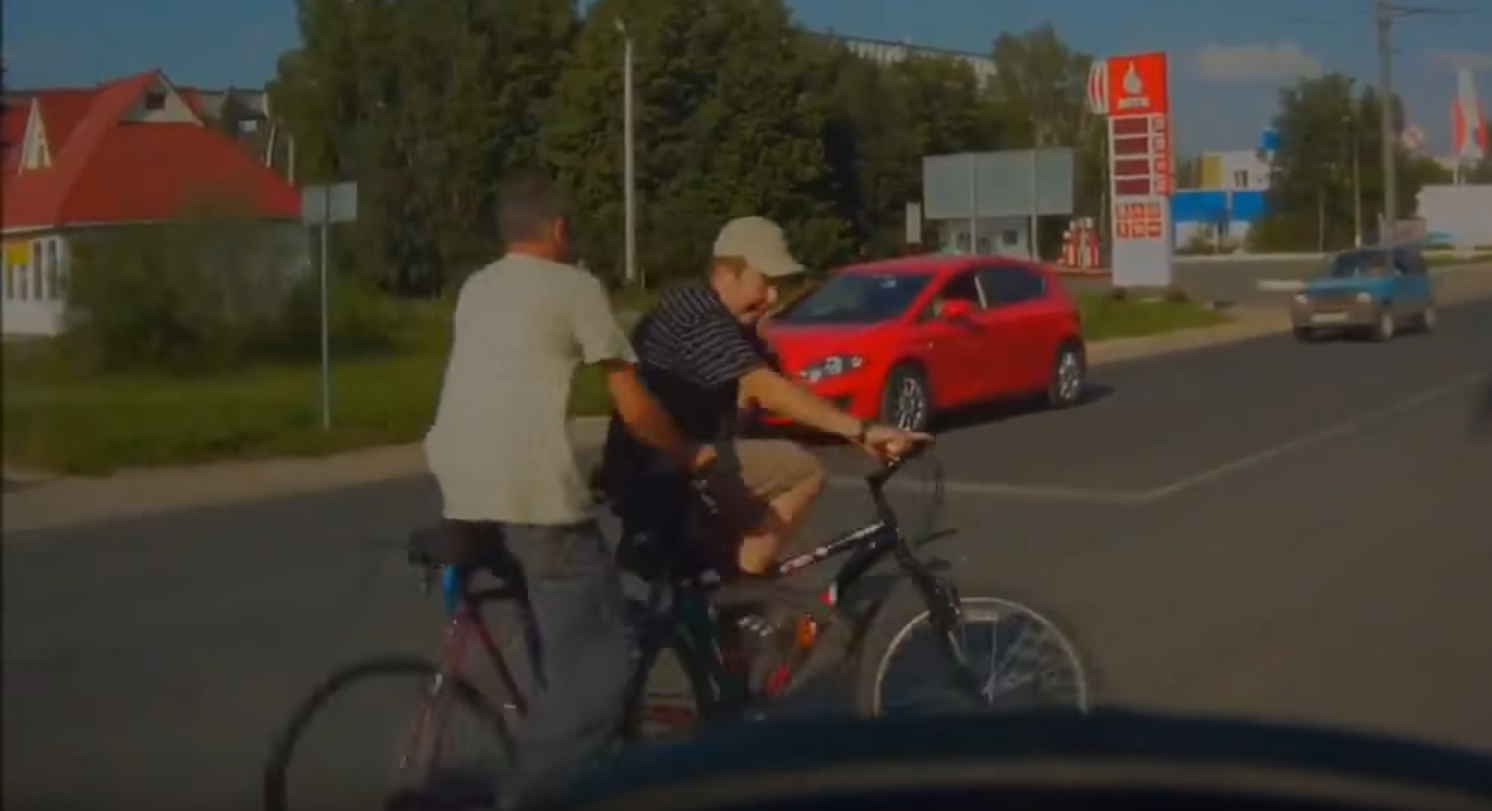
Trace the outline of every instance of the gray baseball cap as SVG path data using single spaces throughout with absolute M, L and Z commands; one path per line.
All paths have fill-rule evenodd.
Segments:
M 785 234 L 778 224 L 764 217 L 752 216 L 731 220 L 721 230 L 714 244 L 713 257 L 738 257 L 768 277 L 777 278 L 795 275 L 805 270 L 803 265 L 794 258 L 789 248 Z

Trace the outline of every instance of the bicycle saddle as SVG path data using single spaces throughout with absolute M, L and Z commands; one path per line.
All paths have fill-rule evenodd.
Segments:
M 502 526 L 499 522 L 442 520 L 437 526 L 413 531 L 407 538 L 406 557 L 410 565 L 432 569 L 447 566 L 452 566 L 471 572 L 484 570 L 503 580 L 513 579 L 518 569 L 504 542 Z

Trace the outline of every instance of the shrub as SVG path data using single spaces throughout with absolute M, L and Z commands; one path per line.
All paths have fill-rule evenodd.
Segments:
M 197 372 L 228 368 L 242 361 L 266 333 L 274 330 L 290 286 L 295 245 L 285 229 L 232 217 L 205 217 L 171 224 L 127 227 L 75 242 L 65 343 L 72 357 L 94 371 L 147 366 L 175 372 Z
M 399 325 L 399 312 L 393 301 L 375 286 L 349 276 L 334 274 L 331 279 L 328 307 L 328 333 L 335 352 L 339 354 L 372 352 L 390 348 Z M 301 277 L 291 289 L 281 317 L 278 333 L 265 348 L 281 357 L 306 358 L 319 356 L 321 336 L 321 287 L 319 273 L 311 272 Z
M 304 228 L 294 223 L 268 223 L 209 208 L 177 223 L 118 229 L 75 243 L 67 328 L 60 346 L 71 365 L 89 373 L 141 367 L 177 374 L 213 373 L 235 369 L 262 358 L 308 358 L 320 353 L 320 278 L 308 261 Z M 332 282 L 330 330 L 338 352 L 385 348 L 392 340 L 398 318 L 392 303 L 371 287 L 337 275 Z

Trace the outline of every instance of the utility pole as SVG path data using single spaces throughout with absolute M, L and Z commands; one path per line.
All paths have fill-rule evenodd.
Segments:
M 1353 161 L 1354 247 L 1360 248 L 1362 246 L 1361 177 L 1360 142 L 1358 135 L 1358 128 L 1353 129 Z
M 1383 224 L 1379 242 L 1387 248 L 1394 239 L 1397 207 L 1396 147 L 1393 129 L 1393 103 L 1391 37 L 1392 20 L 1394 11 L 1390 0 L 1377 0 L 1377 35 L 1380 66 L 1379 92 L 1381 108 L 1380 120 L 1384 185 Z
M 618 18 L 615 26 L 624 39 L 623 68 L 624 145 L 624 198 L 625 220 L 625 279 L 629 285 L 637 284 L 636 253 L 635 169 L 634 112 L 633 85 L 633 45 L 624 22 Z
M 977 235 L 978 231 L 978 206 L 979 202 L 978 191 L 977 155 L 972 152 L 968 154 L 969 164 L 969 204 L 970 208 L 968 225 L 969 231 L 968 255 L 978 255 Z
M 1039 124 L 1034 110 L 1031 110 L 1032 141 L 1029 186 L 1030 200 L 1029 229 L 1029 257 L 1034 261 L 1040 261 L 1038 244 L 1039 234 L 1039 168 L 1038 164 L 1041 142 Z

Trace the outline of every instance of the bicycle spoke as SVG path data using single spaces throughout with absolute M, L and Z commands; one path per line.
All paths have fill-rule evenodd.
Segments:
M 1066 705 L 1086 710 L 1086 679 L 1080 662 L 1060 631 L 1033 611 L 1007 601 L 988 598 L 968 598 L 958 627 L 945 632 L 943 665 L 954 671 L 953 682 L 963 684 L 964 709 L 998 710 L 1024 706 Z M 926 613 L 914 618 L 898 633 L 881 659 L 877 691 L 879 712 L 900 712 L 919 707 L 918 694 L 940 686 L 941 679 L 931 678 L 936 661 L 917 664 L 917 638 L 923 630 L 937 636 Z M 899 687 L 894 678 L 904 669 L 910 677 L 910 684 Z M 941 705 L 935 693 L 927 698 L 935 707 Z M 975 657 L 988 657 L 987 662 L 975 663 Z

